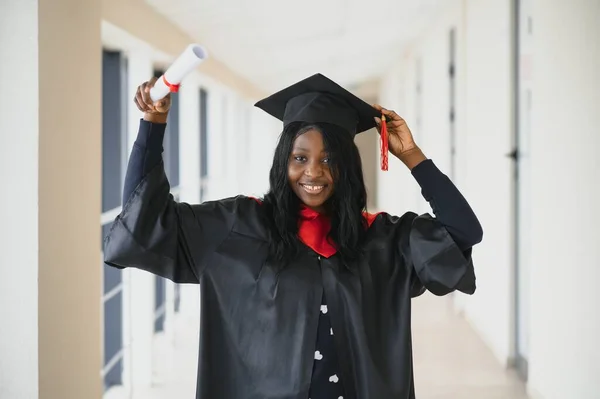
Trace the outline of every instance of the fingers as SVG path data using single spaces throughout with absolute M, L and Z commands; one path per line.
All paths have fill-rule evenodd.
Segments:
M 382 113 L 385 115 L 388 122 L 393 123 L 401 121 L 403 121 L 403 120 L 395 111 L 391 110 L 382 109 Z
M 156 102 L 153 102 L 150 96 L 150 90 L 154 85 L 157 80 L 158 79 L 154 77 L 146 82 L 140 85 L 137 90 L 134 98 L 134 102 L 140 111 L 145 112 L 159 112 L 163 113 L 168 111 L 170 107 L 170 94 L 166 97 Z
M 150 95 L 150 90 L 152 86 L 150 86 L 150 82 L 145 82 L 147 83 L 142 84 L 142 88 L 141 93 L 143 101 L 150 110 L 154 110 L 154 103 L 151 98 Z
M 146 82 L 138 87 L 134 101 L 140 111 L 145 112 L 151 111 L 151 109 L 149 105 L 145 102 L 143 94 L 145 91 Z
M 397 122 L 398 121 L 403 122 L 404 120 L 394 111 L 389 111 L 388 115 L 386 116 L 390 116 L 393 122 Z
M 153 109 L 157 108 L 156 107 L 156 103 L 152 101 L 151 97 L 150 96 L 150 91 L 154 86 L 158 78 L 154 77 L 153 77 L 146 83 L 145 93 L 147 93 L 147 98 L 145 97 L 144 99 L 146 103 L 147 104 Z
M 392 110 L 388 110 L 384 108 L 378 104 L 373 104 L 373 107 L 379 111 L 384 115 L 385 115 L 387 120 L 393 123 L 394 122 L 399 121 L 403 121 L 403 117 L 402 119 L 396 112 Z M 377 118 L 376 122 L 379 124 L 380 122 L 380 118 Z
M 134 98 L 134 102 L 139 110 L 143 112 L 145 112 L 146 111 L 145 106 L 140 104 L 140 101 L 137 96 Z
M 397 128 L 407 124 L 406 123 L 401 117 L 399 120 L 393 120 L 389 122 L 388 121 L 388 126 L 393 128 Z

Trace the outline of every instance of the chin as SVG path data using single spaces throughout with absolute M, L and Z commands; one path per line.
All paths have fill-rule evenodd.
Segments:
M 305 192 L 304 188 L 298 187 L 293 187 L 293 191 L 302 204 L 307 207 L 321 212 L 325 210 L 324 209 L 328 201 L 332 196 L 333 192 L 329 186 L 322 192 L 317 195 L 312 194 Z
M 324 198 L 310 198 L 300 197 L 301 202 L 306 206 L 313 209 L 317 210 L 318 209 L 322 211 L 330 197 L 329 195 L 327 196 L 322 197 Z
M 302 201 L 304 205 L 310 208 L 316 209 L 324 207 L 325 203 L 324 201 Z

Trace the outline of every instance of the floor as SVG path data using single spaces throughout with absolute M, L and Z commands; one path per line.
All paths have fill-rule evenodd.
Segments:
M 448 299 L 425 295 L 413 301 L 413 333 L 416 395 L 418 399 L 526 399 L 525 388 L 514 373 L 506 371 L 497 361 L 489 350 L 464 319 L 455 315 Z
M 418 399 L 527 399 L 523 386 L 513 373 L 507 372 L 498 364 L 488 349 L 464 320 L 453 314 L 450 304 L 447 299 L 424 295 L 414 301 L 413 314 L 413 330 L 415 369 L 415 384 Z M 177 351 L 156 352 L 155 385 L 152 389 L 142 392 L 135 392 L 132 399 L 194 398 L 195 389 L 196 351 L 196 338 L 197 330 L 193 324 L 181 321 L 175 329 L 173 340 Z

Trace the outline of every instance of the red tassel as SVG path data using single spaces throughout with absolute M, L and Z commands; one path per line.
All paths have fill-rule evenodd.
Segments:
M 386 171 L 388 170 L 388 136 L 386 120 L 385 116 L 382 113 L 380 135 L 381 139 L 381 170 Z

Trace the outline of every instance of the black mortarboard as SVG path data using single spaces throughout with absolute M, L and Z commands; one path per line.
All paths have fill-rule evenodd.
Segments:
M 336 125 L 343 128 L 353 136 L 376 126 L 374 117 L 381 117 L 381 113 L 373 107 L 336 83 L 321 74 L 315 74 L 280 91 L 256 103 L 255 106 L 284 122 L 284 127 L 293 122 L 328 123 Z

